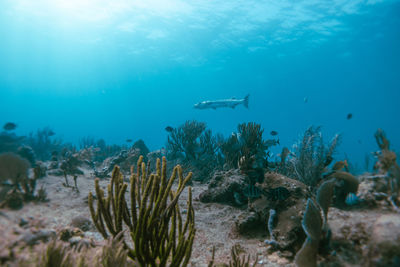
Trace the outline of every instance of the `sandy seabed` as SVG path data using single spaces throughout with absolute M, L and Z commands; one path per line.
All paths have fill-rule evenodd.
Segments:
M 292 262 L 284 257 L 278 252 L 270 252 L 264 242 L 265 237 L 261 236 L 245 237 L 239 235 L 233 230 L 236 218 L 244 211 L 242 209 L 216 203 L 201 203 L 198 195 L 206 189 L 207 185 L 194 183 L 192 186 L 193 204 L 195 211 L 196 234 L 189 266 L 206 266 L 211 259 L 212 247 L 216 249 L 215 262 L 229 262 L 231 246 L 239 246 L 241 250 L 251 255 L 253 261 L 257 255 L 258 266 L 295 266 Z M 39 180 L 36 188 L 45 187 L 50 201 L 46 203 L 25 203 L 23 208 L 19 210 L 4 209 L 0 211 L 0 234 L 1 240 L 0 249 L 3 249 L 17 240 L 25 233 L 33 228 L 38 229 L 52 229 L 57 231 L 71 225 L 72 218 L 82 216 L 91 219 L 87 202 L 88 191 L 94 191 L 94 178 L 89 169 L 82 169 L 85 174 L 78 177 L 78 183 L 79 193 L 62 185 L 65 177 L 53 176 L 47 176 Z M 368 240 L 373 230 L 373 226 L 378 217 L 385 215 L 393 216 L 393 220 L 400 221 L 400 215 L 388 209 L 356 210 L 341 210 L 332 207 L 329 212 L 329 224 L 332 230 L 332 238 L 338 244 L 343 241 L 343 246 L 353 246 L 351 254 L 344 249 L 337 249 L 335 262 L 339 260 L 339 266 L 361 266 L 362 258 L 368 248 Z M 103 240 L 101 236 L 93 226 L 85 235 L 90 237 L 100 244 Z M 185 189 L 180 199 L 181 210 L 185 210 L 189 190 Z M 31 223 L 30 227 L 20 227 L 19 223 L 22 219 Z M 106 187 L 110 179 L 102 179 L 100 185 Z M 69 177 L 71 185 L 74 182 Z

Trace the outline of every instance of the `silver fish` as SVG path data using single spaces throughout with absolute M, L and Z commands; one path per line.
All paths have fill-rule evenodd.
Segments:
M 245 98 L 241 99 L 232 98 L 212 101 L 206 101 L 200 102 L 194 105 L 194 108 L 199 109 L 214 109 L 214 110 L 218 108 L 229 107 L 233 109 L 237 106 L 241 104 L 242 104 L 247 108 L 248 108 L 249 100 L 249 93 Z

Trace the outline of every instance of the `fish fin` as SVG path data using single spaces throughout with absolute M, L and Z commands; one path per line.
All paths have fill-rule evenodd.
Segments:
M 249 100 L 249 93 L 244 99 L 244 105 L 247 109 L 248 108 Z

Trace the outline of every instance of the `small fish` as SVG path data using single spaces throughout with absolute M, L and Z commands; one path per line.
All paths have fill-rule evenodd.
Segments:
M 356 205 L 359 201 L 358 197 L 353 193 L 350 193 L 346 196 L 345 203 L 350 206 L 352 205 Z
M 127 144 L 128 143 L 130 143 L 134 140 L 130 139 L 126 139 Z
M 352 119 L 353 115 L 352 113 L 348 113 L 346 119 L 347 117 L 347 121 L 348 120 Z
M 304 100 L 303 98 L 304 103 L 307 103 L 308 101 L 308 97 L 304 97 Z
M 55 135 L 55 132 L 51 130 L 49 130 L 48 135 L 50 137 Z
M 268 147 L 274 146 L 278 144 L 279 146 L 279 139 L 277 140 L 273 139 L 269 139 L 265 141 L 264 140 L 264 144 L 267 148 Z
M 248 198 L 257 198 L 261 196 L 261 190 L 257 187 L 254 185 L 250 185 L 244 190 L 243 194 Z
M 173 127 L 169 126 L 168 126 L 164 129 L 168 132 L 171 132 L 175 129 Z
M 3 127 L 4 130 L 9 131 L 16 129 L 17 125 L 15 123 L 11 122 L 7 122 Z
M 278 135 L 278 132 L 273 130 L 273 131 L 270 132 L 271 137 L 272 136 L 274 136 Z

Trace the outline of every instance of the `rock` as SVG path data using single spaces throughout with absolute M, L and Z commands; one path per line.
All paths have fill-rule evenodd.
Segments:
M 91 229 L 92 225 L 92 224 L 91 220 L 86 217 L 82 216 L 75 216 L 71 221 L 70 225 L 73 227 L 75 227 L 80 229 L 83 231 L 87 231 Z
M 140 149 L 134 148 L 129 149 L 131 150 L 123 150 L 116 156 L 108 158 L 103 161 L 102 168 L 101 170 L 95 170 L 94 173 L 96 177 L 101 178 L 109 177 L 115 165 L 118 165 L 122 171 L 126 173 L 130 173 L 130 170 L 131 166 L 136 166 L 138 160 L 141 154 L 141 153 Z
M 98 232 L 92 232 L 88 231 L 84 233 L 84 236 L 87 238 L 92 239 L 96 241 L 103 241 L 104 239 L 102 235 Z
M 18 225 L 21 227 L 23 227 L 27 225 L 28 225 L 28 221 L 23 218 L 21 218 Z
M 260 223 L 260 216 L 255 212 L 245 212 L 241 214 L 240 214 L 236 220 L 235 221 L 235 229 L 238 233 L 242 235 L 246 235 L 253 234 L 255 231 L 260 230 L 260 225 L 262 230 L 264 225 L 264 224 Z
M 56 233 L 54 230 L 48 229 L 42 229 L 34 233 L 27 233 L 22 236 L 20 241 L 24 242 L 26 245 L 31 246 L 35 245 L 41 241 L 46 242 L 50 240 L 51 239 L 56 237 Z
M 387 214 L 379 217 L 374 224 L 371 237 L 370 244 L 371 250 L 370 248 L 369 254 L 371 262 L 371 266 L 396 266 L 400 258 L 400 214 Z
M 62 229 L 59 234 L 59 238 L 63 241 L 67 241 L 72 238 L 72 237 L 77 236 L 83 237 L 84 235 L 83 231 L 81 229 L 77 228 L 72 228 L 68 227 L 63 229 Z
M 132 147 L 134 149 L 135 149 L 139 150 L 139 154 L 142 155 L 143 155 L 145 161 L 147 161 L 146 155 L 151 152 L 150 151 L 147 147 L 142 139 L 140 139 L 134 143 Z
M 389 190 L 388 186 L 388 182 L 386 176 L 378 175 L 373 176 L 365 175 L 360 177 L 361 182 L 359 186 L 357 195 L 361 200 L 364 206 L 372 207 L 381 206 L 386 206 L 389 204 L 384 200 L 388 200 L 388 196 L 387 194 Z
M 280 174 L 269 172 L 264 175 L 264 180 L 262 184 L 257 184 L 257 188 L 261 190 L 261 197 L 252 201 L 249 205 L 249 211 L 247 213 L 248 219 L 244 218 L 246 213 L 241 215 L 235 224 L 236 229 L 240 234 L 250 226 L 256 224 L 263 229 L 265 234 L 267 233 L 270 210 L 275 210 L 276 216 L 272 223 L 272 236 L 269 237 L 269 241 L 276 241 L 274 248 L 282 250 L 287 250 L 292 252 L 284 255 L 294 255 L 295 252 L 300 249 L 305 238 L 305 234 L 301 226 L 302 214 L 305 209 L 306 203 L 306 199 L 310 196 L 304 184 L 296 180 L 294 180 Z M 253 221 L 258 218 L 258 222 Z
M 210 182 L 207 190 L 201 193 L 199 197 L 200 201 L 206 203 L 215 202 L 229 204 L 235 206 L 239 206 L 243 204 L 238 199 L 237 195 L 242 193 L 242 191 L 247 185 L 245 181 L 246 177 L 239 172 L 239 170 L 230 170 L 228 171 L 221 171 L 215 172 Z

